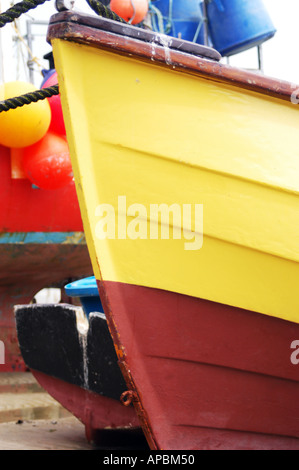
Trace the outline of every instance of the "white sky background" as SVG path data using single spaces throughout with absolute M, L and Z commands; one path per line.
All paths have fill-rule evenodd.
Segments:
M 299 11 L 299 0 L 264 0 L 265 6 L 277 31 L 276 36 L 263 44 L 263 53 L 264 73 L 267 75 L 299 84 L 299 29 L 298 25 Z M 230 64 L 246 68 L 257 67 L 257 54 L 255 48 L 248 51 L 230 58 Z
M 299 84 L 299 29 L 298 25 L 299 11 L 299 0 L 264 0 L 265 5 L 277 30 L 275 37 L 263 44 L 263 57 L 264 73 L 269 76 L 293 82 Z M 0 56 L 0 81 L 23 80 L 29 81 L 29 71 L 27 66 L 28 52 L 25 46 L 19 41 L 11 39 L 17 35 L 10 24 L 0 30 L 0 36 L 2 47 L 2 57 Z M 34 83 L 38 88 L 43 78 L 41 72 L 43 68 L 48 68 L 48 62 L 43 59 L 43 55 L 51 51 L 51 47 L 46 42 L 45 38 L 47 27 L 35 24 L 31 31 L 35 36 L 32 49 L 34 56 L 38 58 L 42 67 L 34 64 Z M 26 36 L 26 21 L 31 18 L 40 21 L 48 21 L 51 15 L 55 13 L 55 0 L 51 0 L 22 16 L 18 23 L 19 32 L 22 36 Z M 230 58 L 229 63 L 234 66 L 252 69 L 257 68 L 257 52 L 255 48 Z M 93 12 L 84 0 L 75 0 L 75 9 L 93 14 Z M 10 0 L 0 0 L 1 11 L 5 11 L 10 5 Z

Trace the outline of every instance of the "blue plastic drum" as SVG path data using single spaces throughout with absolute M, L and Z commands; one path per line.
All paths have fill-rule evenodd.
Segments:
M 64 287 L 66 294 L 70 297 L 79 297 L 84 311 L 87 317 L 88 317 L 91 312 L 103 312 L 103 308 L 101 302 L 95 277 L 91 276 L 68 284 Z
M 204 26 L 202 8 L 202 0 L 151 0 L 150 9 L 153 25 L 153 29 L 162 33 L 178 38 L 201 44 L 204 44 Z
M 262 1 L 260 0 L 210 0 L 207 5 L 207 11 L 209 31 L 214 48 L 220 52 L 222 56 L 227 56 L 235 54 L 257 46 L 261 44 L 275 35 L 276 31 L 269 15 Z

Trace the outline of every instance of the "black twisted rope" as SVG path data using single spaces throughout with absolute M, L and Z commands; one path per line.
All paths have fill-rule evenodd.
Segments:
M 0 113 L 21 107 L 27 104 L 48 98 L 54 95 L 59 95 L 59 90 L 58 85 L 57 85 L 32 92 L 16 97 L 7 99 L 3 101 L 0 101 Z M 8 23 L 12 22 L 22 14 L 50 0 L 25 0 L 16 4 L 0 15 L 0 28 Z M 98 0 L 86 0 L 89 6 L 100 16 L 119 22 L 125 23 L 127 22 L 113 12 Z
M 18 3 L 13 6 L 6 11 L 0 14 L 0 28 L 2 27 L 8 23 L 12 22 L 22 14 L 27 12 L 32 9 L 50 0 L 25 0 L 23 1 Z
M 18 108 L 30 103 L 40 101 L 38 100 L 43 100 L 52 96 L 59 94 L 59 89 L 57 84 L 53 86 L 49 87 L 24 94 L 17 97 L 10 98 L 0 102 L 0 112 L 7 111 Z
M 124 23 L 126 23 L 127 22 L 115 13 L 113 11 L 98 0 L 86 0 L 89 6 L 100 16 L 116 21 Z
M 8 23 L 12 22 L 22 14 L 27 12 L 32 9 L 33 9 L 49 0 L 24 0 L 16 4 L 11 7 L 6 11 L 0 14 L 0 28 Z M 98 0 L 86 0 L 91 9 L 92 9 L 100 16 L 123 23 L 127 22 L 124 20 L 110 9 Z

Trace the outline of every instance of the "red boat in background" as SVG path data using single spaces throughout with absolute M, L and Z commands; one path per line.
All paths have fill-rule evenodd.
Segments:
M 0 145 L 0 182 L 1 186 L 0 195 L 0 339 L 5 348 L 5 364 L 0 364 L 0 372 L 17 371 L 23 371 L 27 369 L 22 358 L 18 345 L 13 308 L 14 304 L 29 303 L 37 292 L 46 287 L 64 285 L 67 280 L 88 275 L 92 272 L 89 255 L 86 245 L 75 187 L 73 183 L 59 189 L 51 190 L 45 190 L 35 187 L 22 173 L 21 168 L 12 157 L 11 149 Z

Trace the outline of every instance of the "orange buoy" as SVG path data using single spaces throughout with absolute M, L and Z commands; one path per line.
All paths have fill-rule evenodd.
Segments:
M 31 146 L 24 148 L 23 163 L 24 170 L 29 180 L 41 189 L 57 189 L 65 186 L 69 184 L 73 181 L 73 176 L 72 167 L 69 154 L 69 148 L 66 138 L 51 132 L 48 132 L 40 141 Z
M 133 24 L 137 24 L 143 21 L 148 11 L 148 0 L 111 0 L 110 9 L 126 21 Z
M 66 133 L 65 125 L 63 115 L 61 103 L 61 99 L 60 95 L 55 95 L 47 99 L 49 103 L 51 110 L 51 116 L 52 114 L 49 130 L 57 133 L 61 135 L 65 135 Z M 48 87 L 59 84 L 58 83 L 57 71 L 54 71 L 43 83 L 41 87 L 42 89 Z
M 47 100 L 42 100 L 37 102 L 4 112 L 0 112 L 0 144 L 9 147 L 16 148 L 20 148 L 32 145 L 44 137 L 49 127 L 51 119 L 51 112 L 49 104 Z M 4 94 L 4 99 L 15 97 L 30 92 L 35 91 L 36 87 L 30 83 L 18 81 L 8 82 L 0 86 L 0 96 Z

